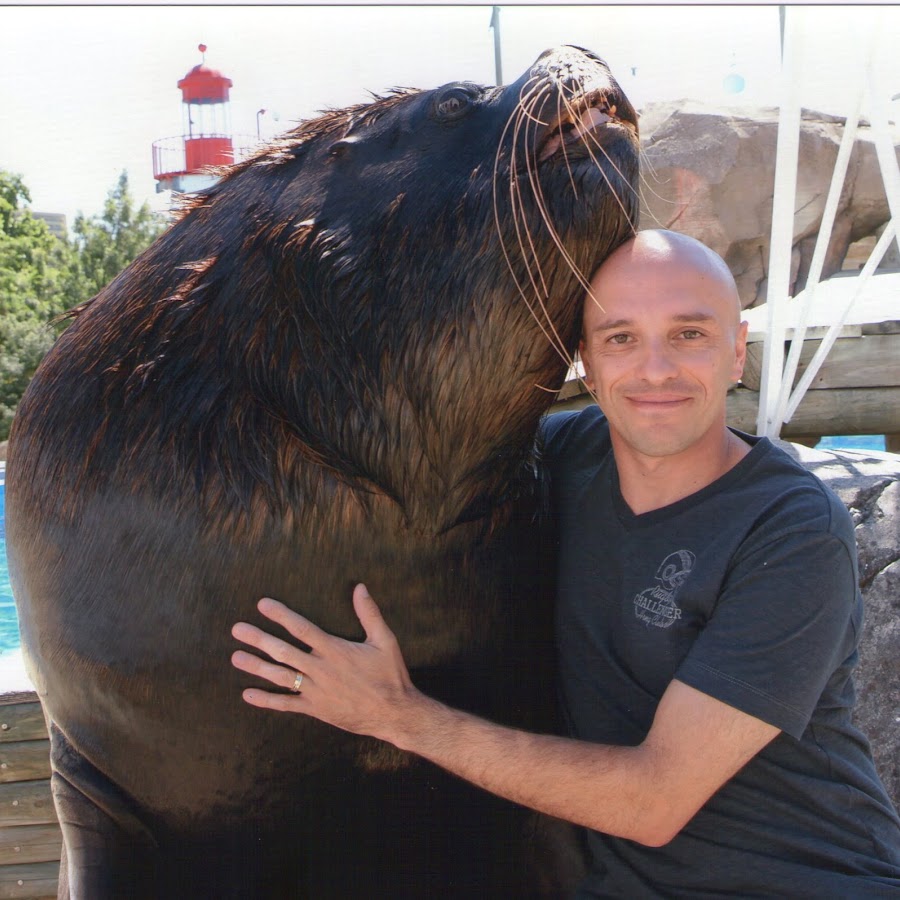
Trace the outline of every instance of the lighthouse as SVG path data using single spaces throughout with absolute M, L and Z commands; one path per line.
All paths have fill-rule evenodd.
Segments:
M 202 56 L 201 63 L 195 66 L 176 84 L 182 95 L 183 135 L 159 139 L 153 143 L 153 173 L 157 183 L 157 192 L 169 190 L 188 193 L 198 191 L 215 183 L 219 177 L 209 168 L 232 164 L 236 158 L 235 141 L 231 131 L 229 95 L 233 82 L 221 73 L 205 65 L 206 44 L 197 46 Z

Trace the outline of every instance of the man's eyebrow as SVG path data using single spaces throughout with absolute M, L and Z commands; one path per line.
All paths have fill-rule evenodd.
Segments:
M 672 317 L 672 321 L 683 323 L 693 323 L 714 322 L 716 317 L 710 313 L 703 311 L 692 312 L 679 314 Z M 628 327 L 634 325 L 634 320 L 623 318 L 612 320 L 602 321 L 592 330 L 596 332 L 605 331 Z
M 672 320 L 679 322 L 706 322 L 715 321 L 715 316 L 707 312 L 697 311 L 697 312 L 681 314 L 674 316 Z
M 615 320 L 601 322 L 592 330 L 597 331 L 605 331 L 629 326 L 633 324 L 633 320 L 623 318 Z

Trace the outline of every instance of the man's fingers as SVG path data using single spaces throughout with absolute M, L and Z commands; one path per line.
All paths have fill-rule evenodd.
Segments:
M 395 640 L 393 633 L 386 624 L 377 605 L 364 584 L 360 583 L 355 586 L 353 594 L 353 604 L 358 618 L 365 631 L 368 642 L 377 645 L 383 645 L 386 640 Z
M 236 639 L 261 651 L 275 661 L 292 668 L 306 670 L 311 655 L 299 648 L 263 631 L 255 626 L 242 622 L 237 622 L 232 629 L 232 634 Z
M 262 598 L 257 605 L 260 612 L 267 618 L 279 624 L 293 636 L 307 645 L 316 648 L 321 644 L 330 640 L 330 636 L 308 620 L 278 601 L 271 598 Z
M 243 700 L 251 705 L 262 708 L 286 712 L 306 712 L 305 705 L 306 701 L 302 694 L 274 694 L 258 689 L 247 689 L 242 692 Z
M 232 663 L 237 669 L 259 677 L 281 687 L 293 690 L 297 678 L 298 670 L 270 663 L 252 654 L 240 650 L 233 653 L 231 659 Z M 303 685 L 307 685 L 311 682 L 308 673 L 303 672 Z

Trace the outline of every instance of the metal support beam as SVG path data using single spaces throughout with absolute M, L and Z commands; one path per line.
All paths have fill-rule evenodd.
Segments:
M 859 40 L 855 64 L 845 65 L 844 77 L 859 73 L 859 88 L 849 108 L 802 301 L 790 298 L 790 274 L 798 166 L 801 111 L 797 87 L 805 63 L 799 23 L 806 10 L 790 8 L 784 11 L 783 73 L 783 96 L 780 110 L 768 278 L 766 338 L 764 343 L 756 433 L 777 438 L 784 424 L 791 421 L 838 335 L 846 318 L 895 237 L 900 218 L 900 173 L 889 125 L 889 91 L 877 83 L 876 73 L 882 69 L 878 53 L 893 52 L 885 39 L 884 14 L 871 18 L 869 27 Z M 793 391 L 791 387 L 795 379 L 809 319 L 816 297 L 867 90 L 872 107 L 872 133 L 892 218 L 855 283 L 851 297 L 837 315 Z M 790 303 L 800 303 L 786 363 L 784 357 L 787 315 Z
M 800 107 L 797 75 L 802 65 L 797 9 L 785 9 L 785 18 L 782 72 L 782 99 L 779 118 L 767 290 L 767 337 L 764 349 L 760 399 L 756 434 L 778 437 L 780 423 L 776 419 L 784 357 L 785 324 L 786 304 L 789 296 L 800 126 Z

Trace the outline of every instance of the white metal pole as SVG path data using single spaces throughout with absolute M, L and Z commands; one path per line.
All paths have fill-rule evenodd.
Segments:
M 848 113 L 839 150 L 808 276 L 792 337 L 790 349 L 782 378 L 778 405 L 775 418 L 778 423 L 789 421 L 786 412 L 789 398 L 794 409 L 802 397 L 796 398 L 791 391 L 801 355 L 808 319 L 814 303 L 834 225 L 838 206 L 857 132 L 864 90 L 862 86 Z
M 787 307 L 789 296 L 799 142 L 800 110 L 797 74 L 800 70 L 799 9 L 792 7 L 785 10 L 785 22 L 782 67 L 782 99 L 779 116 L 767 293 L 767 327 L 764 341 L 757 429 L 758 434 L 777 437 L 781 426 L 774 416 L 778 407 L 784 355 Z
M 884 52 L 896 52 L 893 42 L 886 41 L 885 28 L 879 26 L 876 52 L 868 74 L 872 109 L 871 114 L 872 128 L 876 152 L 883 181 L 891 217 L 895 225 L 900 225 L 900 172 L 889 124 L 889 106 L 891 95 L 886 85 L 882 86 L 878 83 L 878 73 L 884 64 Z M 886 11 L 882 10 L 879 24 L 884 21 Z M 900 234 L 897 235 L 898 249 L 900 249 Z
M 495 71 L 496 85 L 503 85 L 500 31 L 500 6 L 493 6 L 491 20 L 489 27 L 493 30 L 495 59 Z
M 823 362 L 838 336 L 850 310 L 862 293 L 868 281 L 881 261 L 891 243 L 895 237 L 894 224 L 891 220 L 877 243 L 859 276 L 854 279 L 854 290 L 835 321 L 831 323 L 827 332 L 815 354 L 803 374 L 787 408 L 785 421 L 789 421 L 796 411 L 806 391 L 818 372 Z

